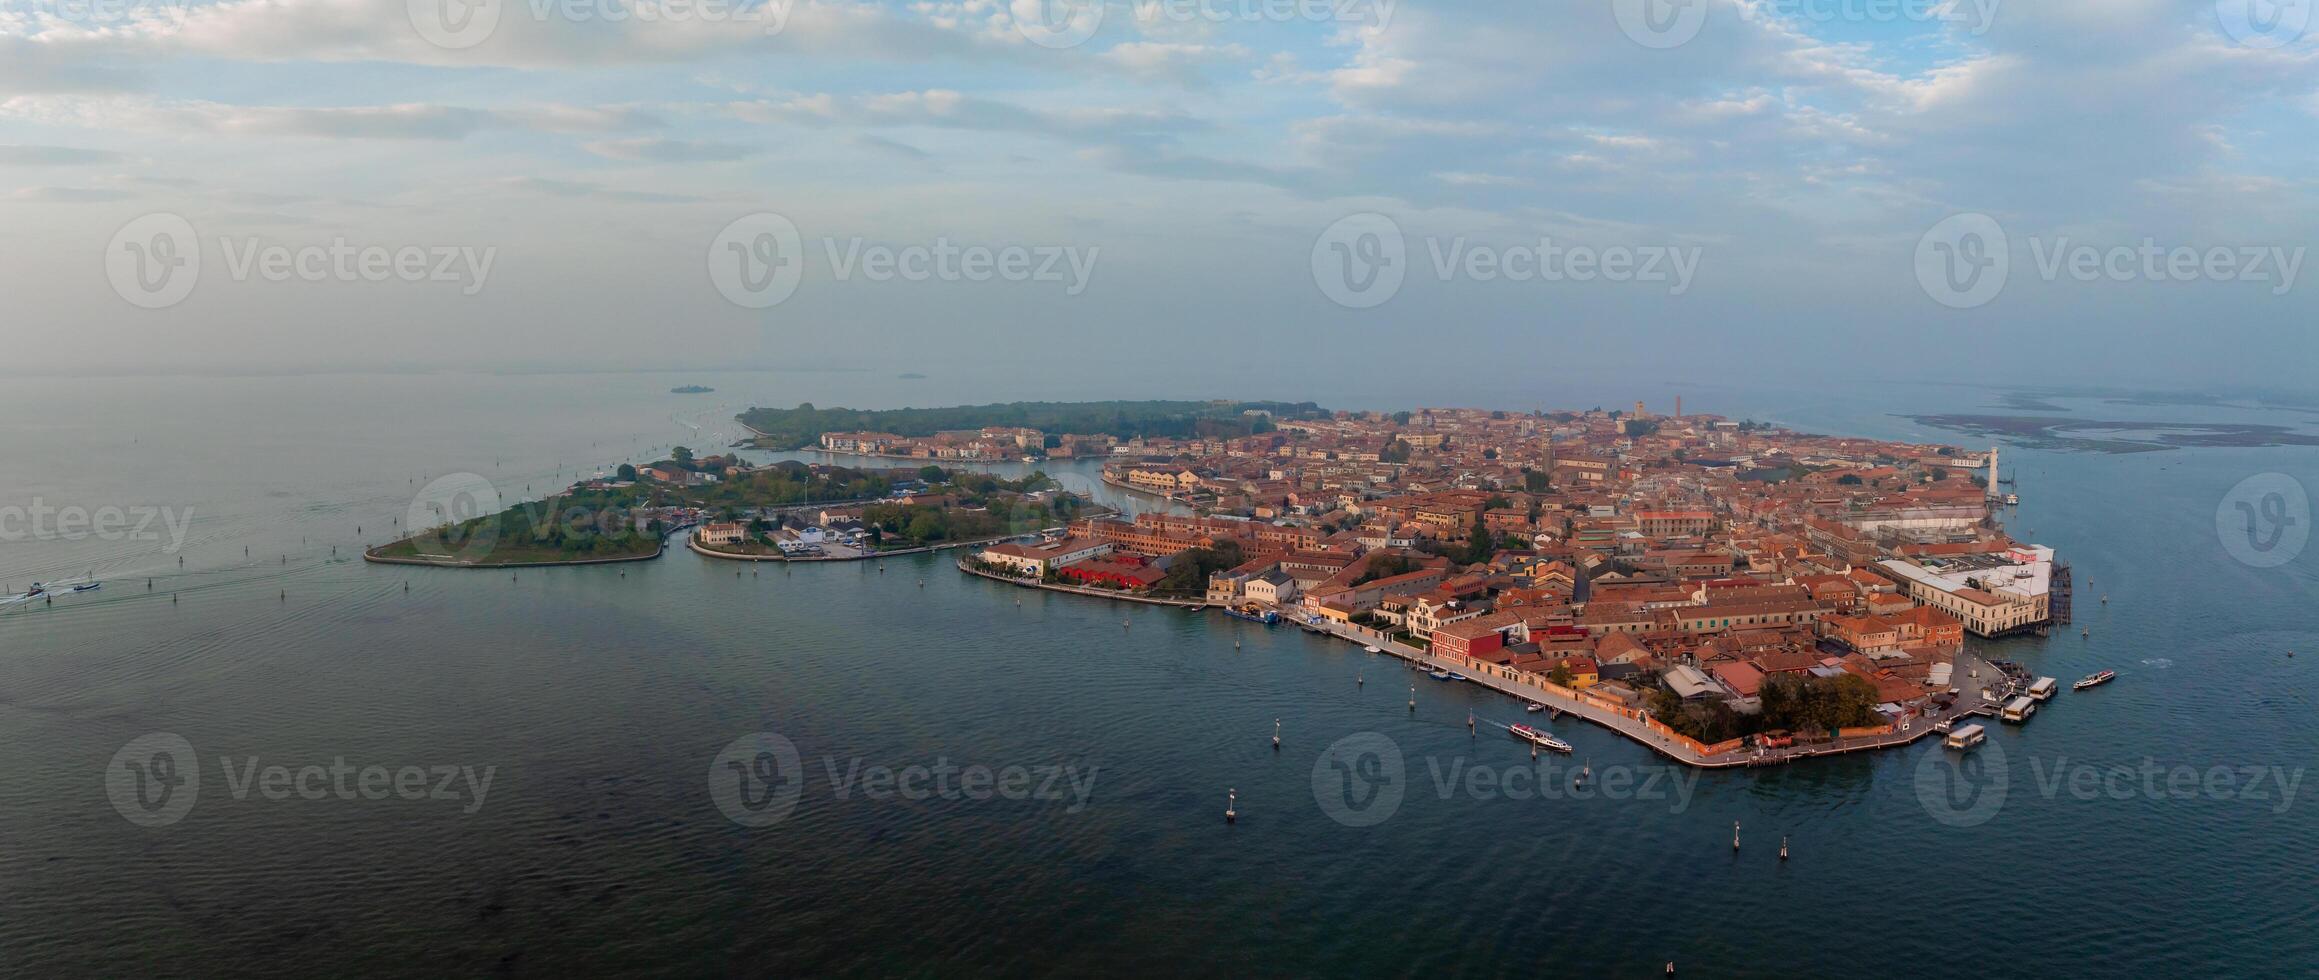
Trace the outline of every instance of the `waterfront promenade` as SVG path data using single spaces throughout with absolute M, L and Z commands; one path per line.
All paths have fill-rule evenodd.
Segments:
M 1771 749 L 1750 748 L 1737 739 L 1708 746 L 1671 729 L 1642 711 L 1554 684 L 1537 675 L 1461 656 L 1441 656 L 1394 640 L 1380 632 L 1346 624 L 1289 617 L 1283 624 L 1310 629 L 1402 659 L 1420 668 L 1448 671 L 1520 700 L 1539 703 L 1557 714 L 1573 715 L 1619 733 L 1674 761 L 1700 768 L 1734 768 L 1782 764 L 1796 759 L 1899 747 L 1937 734 L 1937 723 L 1992 712 L 1994 707 L 1981 700 L 1979 682 L 1966 678 L 1998 676 L 1995 668 L 1970 654 L 1959 654 L 1955 667 L 1966 672 L 1954 686 L 1960 689 L 1957 703 L 1948 710 L 1908 719 L 1903 725 L 1844 731 L 1831 740 Z M 982 571 L 960 561 L 959 571 L 1017 586 L 1114 600 L 1195 609 L 1210 608 L 1206 602 L 1149 598 L 1116 591 L 1057 585 Z
M 1556 712 L 1574 715 L 1620 733 L 1673 760 L 1701 768 L 1728 768 L 1780 764 L 1796 759 L 1901 746 L 1935 734 L 1938 722 L 1986 712 L 1977 687 L 1960 691 L 1958 703 L 1948 712 L 1909 719 L 1907 727 L 1861 732 L 1822 742 L 1761 751 L 1728 742 L 1708 746 L 1675 732 L 1641 712 L 1556 685 L 1530 673 L 1467 657 L 1438 655 L 1395 641 L 1376 631 L 1325 621 L 1291 619 L 1285 622 L 1315 629 L 1340 639 L 1369 646 L 1422 667 L 1448 671 L 1522 700 L 1537 702 Z M 1995 669 L 1968 654 L 1961 654 L 1956 664 L 1970 673 L 1994 674 Z
M 1112 590 L 1062 585 L 1004 575 L 976 569 L 964 561 L 957 564 L 959 570 L 968 574 L 1021 587 L 1152 605 L 1168 606 L 1198 610 L 1208 607 L 1204 601 L 1165 599 Z

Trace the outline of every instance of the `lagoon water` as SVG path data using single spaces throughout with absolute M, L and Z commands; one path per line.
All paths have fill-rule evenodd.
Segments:
M 821 566 L 736 566 L 678 552 L 649 563 L 506 573 L 366 566 L 358 551 L 388 538 L 420 486 L 449 473 L 475 472 L 514 499 L 677 444 L 723 446 L 744 404 L 951 405 L 1024 390 L 1068 400 L 1116 394 L 857 372 L 13 379 L 0 386 L 0 505 L 165 511 L 155 537 L 0 530 L 0 584 L 95 576 L 102 591 L 0 609 L 0 969 L 5 975 L 1085 975 L 1094 971 L 1258 975 L 1654 976 L 1671 959 L 1689 975 L 2308 975 L 2319 971 L 2319 785 L 2196 788 L 2108 794 L 2111 766 L 2293 771 L 2319 758 L 2319 556 L 2255 568 L 2224 549 L 2215 514 L 2242 478 L 2277 472 L 2319 488 L 2319 452 L 2237 448 L 2104 456 L 2007 449 L 2023 502 L 2009 523 L 2075 564 L 2083 627 L 1982 646 L 2066 681 L 2111 666 L 2116 684 L 2058 696 L 2026 727 L 2000 726 L 1957 783 L 1936 744 L 1763 771 L 1663 772 L 1641 747 L 1573 720 L 1554 728 L 1598 774 L 1634 780 L 1626 799 L 1526 792 L 1474 776 L 1536 770 L 1492 722 L 1533 721 L 1507 700 L 1289 629 L 1012 588 L 960 575 L 939 555 Z M 1799 396 L 1698 387 L 1683 390 L 1690 408 L 1829 432 L 1956 442 L 1891 412 L 2001 412 L 1987 390 L 1888 386 Z M 165 827 L 131 824 L 107 789 L 117 750 L 152 732 L 182 736 L 199 763 L 190 810 Z M 272 798 L 245 772 L 348 764 L 464 768 L 491 781 L 409 799 Z M 775 732 L 798 749 L 794 809 L 768 827 L 728 820 L 713 783 L 735 738 Z M 935 765 L 1023 769 L 1033 798 L 982 800 L 880 792 L 864 772 Z M 2297 413 L 2072 401 L 2086 417 L 2305 423 Z M 1392 745 L 1402 778 L 1353 786 L 1322 753 L 1348 735 Z M 1231 394 L 1391 409 L 1452 400 L 1389 390 L 1276 390 L 1235 382 Z M 1457 399 L 1516 408 L 1627 404 L 1637 393 L 1510 390 Z M 1397 800 L 1381 823 L 1342 822 L 1344 788 Z M 1227 788 L 1238 790 L 1239 823 L 1223 823 Z

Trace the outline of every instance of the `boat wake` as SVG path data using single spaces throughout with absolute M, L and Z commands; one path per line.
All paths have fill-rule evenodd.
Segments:
M 2160 669 L 2164 669 L 2173 666 L 2173 661 L 2167 658 L 2155 658 L 2139 661 L 2144 666 Z

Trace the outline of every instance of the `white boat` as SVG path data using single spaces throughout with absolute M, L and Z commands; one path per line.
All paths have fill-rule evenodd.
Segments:
M 1453 679 L 1456 675 L 1446 671 L 1438 670 L 1428 671 L 1428 676 L 1438 681 L 1448 681 Z
M 71 587 L 69 591 L 75 593 L 85 592 L 97 590 L 101 588 L 101 583 L 92 582 Z
M 1968 750 L 1982 743 L 1986 738 L 1984 728 L 1977 724 L 1968 724 L 1947 734 L 1945 744 L 1947 748 L 1959 750 Z
M 2001 709 L 2000 719 L 2005 722 L 2017 724 L 2026 723 L 2036 710 L 2036 702 L 2031 698 L 2024 696 L 2015 698 Z
M 2046 701 L 2051 699 L 2057 691 L 2058 681 L 2051 677 L 2037 677 L 2027 689 L 2026 694 L 2039 701 Z
M 2115 679 L 2117 675 L 2114 670 L 2105 669 L 2088 676 L 2073 684 L 2073 690 L 2082 690 L 2100 685 Z
M 1455 681 L 1465 681 L 1469 679 L 1463 674 L 1455 672 L 1448 673 L 1447 679 Z
M 1516 724 L 1508 727 L 1509 732 L 1515 737 L 1551 751 L 1566 753 L 1574 752 L 1572 746 L 1553 736 L 1525 725 Z
M 1544 711 L 1544 706 L 1536 702 L 1531 702 L 1525 705 L 1526 712 L 1533 713 L 1538 713 Z

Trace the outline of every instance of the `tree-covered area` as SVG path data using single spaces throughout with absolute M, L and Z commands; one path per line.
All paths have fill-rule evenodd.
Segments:
M 1663 686 L 1649 691 L 1651 714 L 1684 735 L 1709 743 L 1776 730 L 1808 734 L 1831 733 L 1841 728 L 1879 724 L 1875 687 L 1859 676 L 1848 674 L 1829 678 L 1781 674 L 1766 678 L 1759 692 L 1762 709 L 1755 715 L 1740 713 L 1721 700 L 1687 704 Z
M 1212 546 L 1188 549 L 1177 554 L 1167 572 L 1153 587 L 1153 592 L 1187 596 L 1205 595 L 1209 578 L 1214 574 L 1238 566 L 1247 560 L 1238 541 L 1224 538 Z
M 506 564 L 639 557 L 658 553 L 663 529 L 657 521 L 647 521 L 641 529 L 633 513 L 633 504 L 621 493 L 609 491 L 580 491 L 518 505 L 495 514 L 437 528 L 420 529 L 411 536 L 382 547 L 375 552 L 383 557 L 427 559 L 477 564 Z
M 1029 533 L 1064 525 L 1079 516 L 1086 502 L 1078 497 L 1063 493 L 1042 501 L 1009 494 L 991 497 L 974 506 L 946 507 L 924 504 L 879 503 L 863 508 L 863 522 L 871 527 L 873 540 L 882 547 L 901 548 L 946 542 L 982 540 Z
M 1200 401 L 1108 401 L 1075 403 L 1023 402 L 939 408 L 910 408 L 889 410 L 823 409 L 806 402 L 792 409 L 751 408 L 739 417 L 744 424 L 762 434 L 759 443 L 771 449 L 796 449 L 816 445 L 821 435 L 830 432 L 873 431 L 913 437 L 929 436 L 939 432 L 996 427 L 1025 427 L 1052 434 L 1109 435 L 1123 439 L 1139 437 L 1229 438 L 1271 431 L 1266 416 L 1244 414 L 1257 410 L 1278 417 L 1310 417 L 1324 414 L 1315 403 Z

